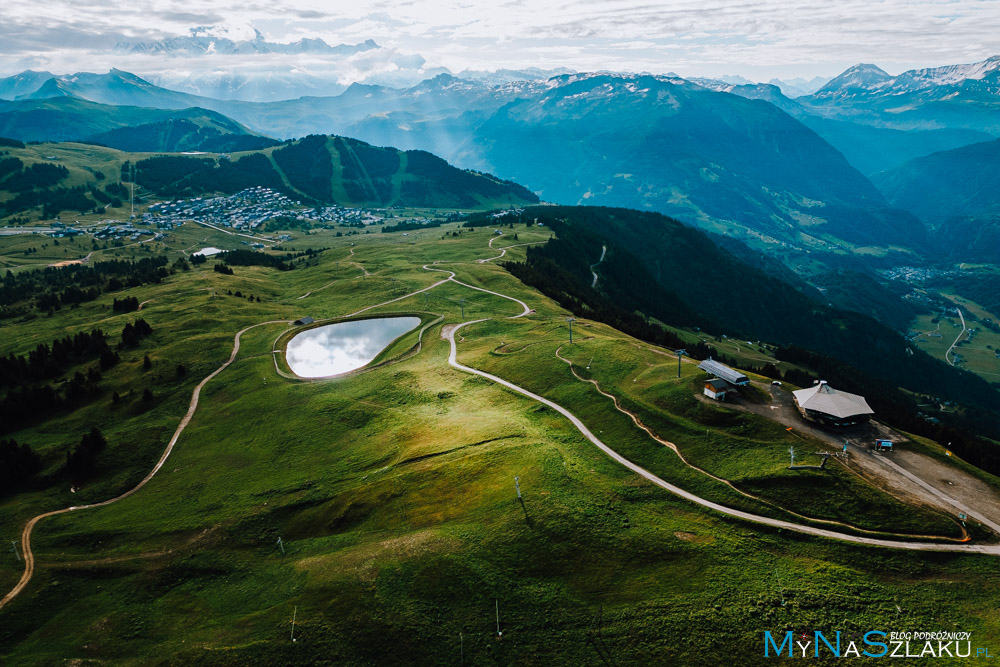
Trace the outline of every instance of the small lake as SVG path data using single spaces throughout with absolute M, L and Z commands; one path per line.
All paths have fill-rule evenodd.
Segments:
M 410 317 L 377 318 L 337 323 L 318 327 L 301 332 L 291 339 L 286 348 L 286 360 L 291 370 L 301 378 L 321 378 L 345 373 L 365 366 L 394 341 L 420 324 L 420 317 Z

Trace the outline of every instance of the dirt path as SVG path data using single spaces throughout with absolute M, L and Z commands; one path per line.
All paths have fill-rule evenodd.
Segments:
M 337 279 L 314 290 L 309 291 L 301 296 L 295 298 L 298 300 L 303 299 L 317 292 L 327 289 L 341 280 L 342 279 Z M 363 265 L 357 262 L 346 262 L 358 266 L 362 271 L 364 277 L 371 275 Z M 354 257 L 354 249 L 350 247 L 350 252 L 349 256 Z
M 501 258 L 505 256 L 508 249 L 512 248 L 538 244 L 543 243 L 547 241 L 535 241 L 533 242 L 529 242 L 507 246 L 502 248 L 500 254 L 496 256 L 488 258 L 478 259 L 475 261 L 478 263 L 487 263 Z M 492 237 L 488 245 L 492 250 L 494 241 L 504 236 L 504 234 L 502 233 Z
M 85 264 L 89 263 L 93 255 L 97 253 L 123 249 L 135 246 L 139 246 L 156 240 L 156 236 L 151 232 L 145 232 L 143 233 L 153 234 L 149 238 L 117 247 L 113 246 L 108 248 L 100 248 L 89 252 L 85 257 L 74 260 L 65 260 L 47 265 L 50 267 L 60 267 L 78 264 Z
M 552 401 L 497 376 L 463 365 L 457 361 L 457 347 L 455 336 L 463 327 L 487 320 L 482 319 L 464 322 L 448 329 L 445 335 L 450 344 L 449 365 L 459 370 L 482 377 L 552 408 L 567 418 L 582 435 L 619 464 L 669 492 L 698 505 L 726 515 L 752 522 L 786 530 L 858 544 L 908 550 L 980 553 L 1000 556 L 1000 544 L 948 544 L 892 540 L 851 535 L 831 530 L 793 523 L 731 508 L 700 497 L 668 482 L 622 456 L 595 436 L 582 421 L 564 407 Z
M 22 531 L 21 544 L 25 565 L 25 570 L 20 580 L 11 591 L 0 600 L 0 610 L 18 595 L 29 583 L 34 573 L 35 561 L 31 545 L 31 534 L 38 522 L 45 518 L 71 512 L 102 507 L 113 504 L 130 496 L 146 485 L 162 467 L 173 450 L 180 436 L 192 419 L 197 409 L 201 390 L 211 380 L 236 360 L 240 345 L 240 340 L 243 333 L 256 327 L 279 323 L 288 324 L 288 320 L 275 320 L 260 323 L 246 327 L 235 334 L 233 350 L 228 360 L 199 383 L 193 391 L 189 407 L 155 466 L 136 486 L 118 496 L 101 502 L 88 505 L 76 506 L 48 512 L 38 515 L 29 520 Z
M 456 369 L 482 377 L 552 408 L 568 419 L 581 434 L 619 464 L 664 489 L 691 502 L 726 515 L 769 526 L 801 533 L 865 545 L 908 550 L 979 553 L 1000 556 L 1000 544 L 940 543 L 917 542 L 857 536 L 817 527 L 803 525 L 759 515 L 728 507 L 700 497 L 668 482 L 622 456 L 595 436 L 580 419 L 561 405 L 490 373 L 466 366 L 458 362 L 456 336 L 463 327 L 488 320 L 484 318 L 443 327 L 441 335 L 449 342 L 450 348 L 448 363 Z M 523 317 L 531 312 L 530 308 L 522 301 L 506 295 L 466 285 L 454 279 L 454 273 L 450 272 L 452 280 L 459 284 L 515 301 L 522 306 L 523 312 L 507 319 Z M 425 265 L 426 270 L 442 270 L 429 268 Z
M 598 275 L 595 270 L 597 266 L 601 264 L 604 261 L 606 253 L 606 245 L 602 245 L 602 251 L 601 256 L 597 262 L 589 266 L 593 277 L 591 288 L 596 288 L 598 280 Z
M 1000 555 L 1000 544 L 954 544 L 919 542 L 863 537 L 767 517 L 724 506 L 700 497 L 668 482 L 622 456 L 600 440 L 570 411 L 554 402 L 497 376 L 463 365 L 457 361 L 457 345 L 455 337 L 463 327 L 487 320 L 485 318 L 442 327 L 441 337 L 449 341 L 450 349 L 448 363 L 457 370 L 480 376 L 552 408 L 567 418 L 582 435 L 619 464 L 667 491 L 698 505 L 729 516 L 764 525 L 806 534 L 859 544 L 907 550 L 961 552 Z M 21 543 L 26 568 L 19 582 L 0 601 L 0 610 L 17 596 L 31 581 L 35 568 L 35 560 L 31 545 L 31 535 L 35 526 L 44 518 L 76 511 L 107 506 L 129 497 L 147 484 L 163 466 L 197 409 L 201 389 L 236 360 L 242 334 L 251 329 L 272 324 L 291 324 L 290 320 L 271 320 L 246 327 L 235 334 L 233 349 L 229 359 L 199 383 L 193 391 L 189 407 L 156 465 L 136 486 L 116 497 L 94 504 L 66 508 L 37 515 L 27 522 L 22 532 Z M 514 297 L 461 282 L 452 271 L 424 265 L 424 270 L 448 273 L 449 277 L 436 282 L 429 286 L 390 300 L 361 309 L 344 317 L 351 317 L 422 293 L 449 282 L 515 302 L 522 307 L 522 312 L 507 318 L 514 319 L 526 316 L 532 312 L 526 303 Z M 676 451 L 676 446 L 658 438 L 633 415 L 622 409 L 635 423 L 660 442 Z M 594 382 L 599 391 L 619 404 L 614 396 L 605 392 Z M 941 502 L 944 493 L 928 494 Z M 967 515 L 981 519 L 981 515 L 967 510 Z M 961 472 L 948 469 L 953 475 Z M 272 349 L 276 370 L 277 361 Z
M 686 459 L 676 444 L 659 436 L 634 413 L 622 406 L 618 397 L 602 389 L 596 380 L 581 377 L 576 371 L 572 361 L 561 356 L 562 345 L 556 351 L 556 357 L 568 364 L 573 375 L 579 380 L 593 385 L 600 394 L 612 400 L 615 409 L 629 417 L 636 427 L 641 429 L 653 440 L 671 449 L 685 465 L 693 470 L 725 485 L 738 494 L 807 521 L 846 528 L 859 532 L 877 535 L 890 535 L 905 539 L 928 539 L 964 542 L 968 540 L 967 532 L 962 528 L 963 538 L 956 538 L 944 536 L 898 533 L 865 529 L 846 522 L 813 517 L 801 514 L 773 502 L 740 489 L 729 480 L 717 476 L 693 464 Z
M 845 431 L 834 433 L 813 425 L 803 420 L 795 407 L 791 394 L 781 387 L 770 385 L 773 402 L 767 405 L 740 401 L 727 403 L 730 407 L 755 413 L 793 428 L 796 432 L 808 434 L 837 450 L 842 450 L 845 440 L 849 441 L 847 468 L 904 502 L 928 506 L 954 517 L 960 512 L 976 519 L 992 530 L 1000 533 L 1000 494 L 978 478 L 926 455 L 906 450 L 905 444 L 897 451 L 884 455 L 874 452 L 869 445 L 877 438 L 886 438 L 895 442 L 906 441 L 906 437 L 877 421 Z

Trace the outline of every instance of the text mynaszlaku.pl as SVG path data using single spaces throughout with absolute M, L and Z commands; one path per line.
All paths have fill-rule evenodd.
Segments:
M 972 647 L 970 632 L 929 632 L 925 631 L 907 632 L 890 632 L 874 630 L 863 633 L 853 633 L 815 631 L 808 633 L 788 630 L 775 636 L 771 631 L 764 631 L 764 657 L 846 657 L 891 658 L 994 657 L 987 647 Z

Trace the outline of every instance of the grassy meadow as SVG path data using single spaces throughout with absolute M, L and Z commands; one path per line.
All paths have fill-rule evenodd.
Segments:
M 195 385 L 230 357 L 236 331 L 268 320 L 339 318 L 427 287 L 447 276 L 422 265 L 454 271 L 459 281 L 522 299 L 536 312 L 517 320 L 518 304 L 450 282 L 364 314 L 428 313 L 420 352 L 407 356 L 416 334 L 406 334 L 378 360 L 392 362 L 342 378 L 315 383 L 278 376 L 272 350 L 290 326 L 279 321 L 243 333 L 238 359 L 203 388 L 197 412 L 160 473 L 143 489 L 118 504 L 46 518 L 33 532 L 36 572 L 28 588 L 0 613 L 0 663 L 13 665 L 84 664 L 684 664 L 763 664 L 763 631 L 958 630 L 1000 651 L 1000 562 L 986 556 L 890 551 L 788 533 L 716 515 L 667 493 L 615 464 L 551 409 L 449 366 L 442 326 L 481 317 L 489 320 L 462 328 L 458 359 L 566 405 L 614 449 L 662 477 L 704 497 L 761 514 L 805 522 L 796 514 L 877 533 L 956 534 L 955 524 L 938 514 L 906 506 L 833 463 L 823 472 L 787 470 L 787 447 L 814 448 L 771 421 L 694 399 L 702 373 L 686 362 L 678 380 L 676 358 L 598 323 L 578 319 L 569 345 L 566 311 L 509 275 L 496 262 L 478 263 L 504 246 L 548 239 L 549 230 L 519 226 L 487 248 L 491 230 L 462 230 L 453 224 L 417 232 L 336 236 L 331 230 L 297 235 L 285 250 L 324 249 L 311 264 L 291 271 L 237 266 L 229 277 L 204 265 L 175 273 L 163 283 L 126 290 L 144 304 L 139 313 L 113 314 L 110 293 L 78 307 L 3 326 L 3 353 L 25 353 L 40 342 L 97 327 L 114 336 L 138 316 L 150 322 L 154 333 L 104 375 L 105 393 L 78 410 L 11 435 L 42 453 L 51 487 L 0 498 L 0 538 L 17 539 L 24 523 L 39 512 L 106 499 L 132 486 L 150 470 L 184 413 Z M 60 476 L 66 450 L 93 424 L 109 439 L 92 481 L 73 493 Z M 187 223 L 162 242 L 107 251 L 124 258 L 164 252 L 174 259 L 202 246 L 239 247 L 232 236 Z M 639 429 L 591 384 L 576 379 L 557 351 L 680 451 L 701 473 Z M 0 591 L 14 586 L 24 565 L 0 552 Z M 0 257 L 15 257 L 24 237 L 0 237 Z M 524 258 L 524 246 L 510 249 L 505 259 Z M 262 297 L 260 302 L 227 295 L 229 291 Z

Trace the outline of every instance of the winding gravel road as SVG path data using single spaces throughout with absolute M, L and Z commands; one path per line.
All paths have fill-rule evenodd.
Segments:
M 1000 556 L 1000 544 L 955 544 L 919 542 L 863 537 L 763 516 L 728 507 L 700 497 L 666 481 L 622 456 L 594 435 L 581 420 L 563 406 L 497 376 L 465 365 L 457 361 L 457 344 L 454 336 L 464 327 L 487 320 L 478 319 L 443 328 L 442 335 L 450 343 L 449 365 L 459 370 L 482 377 L 554 409 L 565 417 L 593 444 L 619 464 L 669 492 L 696 504 L 723 514 L 755 523 L 806 534 L 865 545 L 908 550 L 977 553 Z M 454 272 L 449 280 L 476 290 L 486 292 L 516 302 L 522 306 L 522 312 L 509 318 L 514 319 L 524 316 L 532 312 L 526 303 L 513 297 L 481 288 L 471 286 L 454 279 Z
M 723 514 L 752 522 L 801 533 L 865 545 L 910 550 L 961 552 L 1000 555 L 1000 545 L 947 544 L 901 541 L 856 536 L 830 530 L 798 524 L 755 514 L 727 507 L 700 497 L 668 482 L 620 455 L 596 436 L 573 414 L 559 404 L 494 375 L 463 365 L 457 361 L 457 346 L 454 335 L 464 327 L 484 320 L 466 321 L 443 332 L 450 344 L 449 364 L 456 369 L 483 377 L 554 409 L 565 417 L 592 443 L 618 463 L 667 491 L 696 504 Z M 511 297 L 504 297 L 523 303 Z
M 857 536 L 758 515 L 728 507 L 700 497 L 668 482 L 622 456 L 594 435 L 583 422 L 563 406 L 497 376 L 465 365 L 457 361 L 457 344 L 454 335 L 465 327 L 487 319 L 477 319 L 443 327 L 442 335 L 450 344 L 449 365 L 458 370 L 482 377 L 547 406 L 566 417 L 583 436 L 616 462 L 654 484 L 690 502 L 725 515 L 776 528 L 858 544 L 906 550 L 973 553 L 992 555 L 1000 555 L 1000 544 L 945 544 L 882 539 Z M 155 466 L 136 486 L 118 496 L 98 503 L 70 507 L 37 515 L 27 522 L 22 532 L 21 543 L 26 568 L 19 582 L 0 601 L 0 610 L 9 603 L 30 583 L 34 572 L 35 560 L 31 545 L 31 535 L 36 525 L 45 518 L 75 511 L 103 507 L 127 498 L 145 486 L 161 469 L 197 410 L 200 392 L 205 385 L 235 361 L 240 348 L 241 335 L 256 327 L 274 324 L 290 324 L 291 320 L 271 320 L 246 327 L 235 334 L 233 350 L 228 360 L 194 387 L 189 407 Z M 453 271 L 423 265 L 424 270 L 448 273 L 449 277 L 436 282 L 429 286 L 397 298 L 358 310 L 348 317 L 422 293 L 449 282 L 515 302 L 522 307 L 522 312 L 507 319 L 517 319 L 533 312 L 526 303 L 516 298 L 459 281 Z

